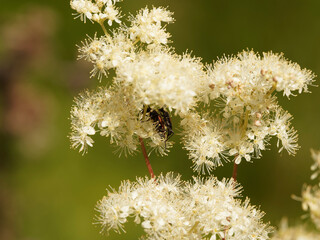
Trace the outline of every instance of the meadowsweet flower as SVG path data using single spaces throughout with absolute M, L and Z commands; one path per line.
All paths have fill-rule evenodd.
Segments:
M 86 18 L 87 19 L 91 20 L 93 14 L 96 14 L 100 12 L 100 10 L 98 6 L 90 0 L 73 0 L 71 1 L 70 2 L 71 8 L 77 11 L 78 13 L 77 17 L 80 17 L 81 21 L 82 21 L 86 22 Z
M 193 57 L 189 54 L 178 55 L 168 46 L 170 35 L 166 29 L 166 25 L 174 21 L 171 12 L 162 7 L 144 8 L 128 18 L 128 24 L 120 22 L 121 14 L 115 4 L 122 0 L 71 0 L 70 4 L 82 21 L 88 19 L 101 25 L 104 35 L 100 37 L 96 35 L 84 41 L 79 49 L 79 58 L 83 58 L 94 65 L 90 76 L 107 77 L 110 70 L 116 76 L 109 81 L 108 86 L 85 92 L 77 97 L 71 112 L 72 130 L 70 137 L 73 147 L 85 152 L 94 143 L 93 136 L 97 133 L 110 139 L 110 143 L 119 147 L 120 151 L 126 154 L 135 152 L 140 144 L 151 176 L 155 177 L 150 167 L 142 139 L 145 139 L 150 148 L 164 155 L 173 144 L 167 140 L 173 134 L 169 112 L 181 116 L 181 122 L 184 147 L 188 150 L 195 171 L 203 173 L 221 165 L 232 158 L 235 164 L 240 164 L 243 159 L 250 162 L 255 158 L 259 158 L 272 136 L 276 136 L 278 140 L 279 153 L 284 149 L 290 154 L 295 154 L 298 148 L 296 131 L 292 128 L 290 123 L 292 116 L 278 105 L 274 92 L 282 92 L 288 98 L 296 93 L 307 92 L 315 77 L 312 73 L 285 59 L 281 55 L 265 52 L 262 57 L 252 51 L 245 51 L 234 57 L 226 57 L 205 68 L 200 58 Z M 182 181 L 179 176 L 171 173 L 155 178 L 137 178 L 137 182 L 123 181 L 118 191 L 112 190 L 98 203 L 97 208 L 99 212 L 98 221 L 106 231 L 124 232 L 124 225 L 131 217 L 136 224 L 141 224 L 147 239 L 191 239 L 266 240 L 272 229 L 262 222 L 263 212 L 251 205 L 248 197 L 242 202 L 240 198 L 241 188 L 233 179 L 220 181 L 213 177 L 203 179 L 194 177 L 192 181 Z M 309 210 L 311 218 L 319 228 L 320 223 L 319 186 L 312 187 L 306 186 L 303 191 L 301 201 L 304 210 Z M 197 110 L 201 102 L 216 107 L 214 112 Z M 320 174 L 318 154 L 314 153 L 317 159 L 312 168 L 315 172 L 311 178 L 315 178 Z M 105 24 L 111 26 L 115 21 L 121 25 L 115 30 L 111 31 L 105 28 Z
M 127 86 L 132 86 L 135 97 L 144 104 L 158 107 L 159 108 L 166 106 L 170 111 L 174 109 L 179 113 L 185 113 L 194 107 L 197 101 L 197 95 L 204 89 L 205 75 L 203 70 L 203 66 L 198 58 L 194 58 L 186 54 L 182 56 L 177 55 L 165 50 L 156 50 L 158 51 L 142 52 L 136 55 L 135 59 L 132 61 L 120 66 L 117 71 L 116 81 Z
M 182 116 L 183 138 L 184 147 L 189 151 L 189 155 L 194 163 L 194 170 L 204 173 L 206 169 L 209 173 L 214 168 L 222 165 L 224 161 L 229 161 L 230 156 L 236 164 L 240 164 L 243 158 L 250 163 L 253 158 L 257 158 L 261 157 L 261 151 L 266 149 L 269 139 L 273 136 L 277 136 L 278 140 L 279 152 L 285 149 L 291 154 L 294 154 L 299 147 L 297 143 L 297 135 L 295 130 L 291 127 L 290 123 L 291 115 L 278 106 L 268 109 L 269 113 L 260 114 L 256 112 L 250 114 L 244 113 L 237 117 L 234 115 L 229 118 L 221 118 L 220 113 L 212 114 L 202 114 L 201 118 L 199 114 L 191 112 Z M 242 121 L 238 120 L 244 115 L 246 115 Z
M 310 231 L 304 226 L 300 226 L 290 227 L 288 226 L 288 222 L 286 218 L 285 218 L 281 220 L 281 221 L 279 230 L 275 232 L 274 236 L 270 239 L 273 240 L 313 240 L 320 239 L 320 237 L 319 233 L 317 233 Z
M 95 35 L 94 38 L 90 38 L 85 40 L 79 50 L 80 53 L 79 58 L 82 58 L 94 64 L 94 68 L 91 73 L 91 77 L 98 75 L 98 79 L 101 79 L 103 75 L 107 77 L 109 69 L 114 69 L 129 62 L 133 60 L 135 55 L 133 45 L 131 41 L 127 37 L 125 32 L 121 31 L 113 33 L 113 38 L 103 36 L 99 38 Z
M 296 200 L 301 201 L 303 210 L 308 212 L 308 214 L 318 230 L 320 230 L 320 185 L 310 186 L 312 185 L 303 184 L 302 194 L 301 198 L 294 195 L 291 197 Z M 272 239 L 273 240 L 309 240 L 320 239 L 320 235 L 319 231 L 315 232 L 316 231 L 311 231 L 306 228 L 306 226 L 300 225 L 293 227 L 288 227 L 287 219 L 282 219 L 280 229 L 276 232 Z M 312 157 L 315 163 L 311 168 L 312 171 L 317 170 L 319 163 L 318 164 L 319 158 L 319 152 L 312 149 L 311 150 Z M 314 180 L 317 176 L 317 171 L 310 177 Z
M 147 116 L 143 117 L 143 106 L 136 102 L 134 96 L 129 88 L 124 88 L 118 85 L 107 88 L 103 88 L 90 92 L 85 92 L 75 99 L 75 105 L 71 110 L 72 132 L 70 138 L 74 148 L 80 147 L 80 151 L 87 152 L 87 147 L 93 145 L 92 135 L 99 131 L 102 136 L 110 137 L 110 143 L 114 143 L 127 153 L 132 153 L 137 150 L 137 145 L 139 145 L 139 137 L 146 139 L 148 144 L 153 148 L 157 149 L 159 153 L 166 154 L 172 143 L 166 141 L 157 131 L 155 123 Z
M 280 147 L 279 151 L 280 153 L 283 149 L 287 150 L 289 154 L 294 155 L 299 148 L 299 146 L 297 142 L 298 141 L 298 137 L 297 132 L 294 128 L 289 125 L 291 125 L 290 121 L 292 118 L 291 114 L 278 107 L 275 111 L 275 116 L 273 120 L 270 125 L 270 135 L 276 135 L 278 138 L 278 146 L 280 145 L 280 141 L 281 141 L 282 147 Z
M 241 191 L 241 187 L 231 180 L 219 181 L 213 177 L 203 180 L 195 177 L 193 182 L 185 182 L 180 180 L 180 176 L 173 177 L 172 173 L 165 176 L 161 175 L 156 179 L 138 178 L 137 182 L 123 181 L 118 191 L 109 191 L 107 196 L 98 202 L 97 209 L 99 211 L 98 222 L 107 230 L 124 231 L 123 224 L 128 221 L 128 218 L 133 218 L 135 223 L 140 224 L 145 232 L 147 239 L 224 239 L 234 240 L 261 239 L 259 240 L 269 239 L 268 235 L 272 229 L 266 224 L 262 223 L 261 219 L 264 214 L 249 204 L 248 198 L 243 202 L 237 199 Z
M 208 88 L 207 91 L 211 98 L 215 98 L 222 95 L 229 99 L 240 98 L 239 104 L 256 106 L 260 104 L 264 101 L 264 98 L 268 97 L 273 90 L 279 91 L 283 91 L 283 94 L 288 97 L 296 92 L 308 92 L 308 86 L 314 82 L 314 74 L 310 71 L 305 69 L 301 69 L 299 65 L 291 62 L 285 59 L 282 54 L 264 53 L 262 57 L 252 51 L 244 51 L 236 56 L 237 57 L 224 58 L 214 63 L 213 67 L 209 67 L 209 77 L 210 81 L 209 85 L 214 86 L 214 89 Z
M 115 83 L 134 89 L 133 93 L 142 104 L 158 108 L 166 107 L 170 111 L 174 109 L 178 113 L 185 113 L 195 106 L 198 100 L 198 95 L 204 91 L 206 84 L 206 74 L 201 59 L 193 57 L 188 54 L 178 55 L 166 46 L 169 35 L 161 24 L 163 22 L 169 23 L 173 21 L 172 13 L 163 8 L 154 8 L 150 9 L 146 8 L 138 12 L 137 16 L 130 16 L 131 27 L 126 27 L 122 26 L 117 30 L 111 33 L 105 32 L 105 36 L 99 37 L 95 36 L 84 41 L 79 49 L 80 54 L 78 58 L 83 58 L 93 64 L 93 69 L 90 76 L 96 76 L 100 79 L 104 76 L 108 76 L 108 71 L 113 68 L 116 74 Z M 137 45 L 137 40 L 147 44 L 149 48 L 145 48 Z M 97 3 L 100 8 L 103 5 Z M 109 4 L 108 0 L 105 4 Z
M 70 2 L 71 8 L 78 12 L 77 17 L 80 17 L 81 21 L 87 22 L 86 21 L 86 19 L 97 22 L 100 24 L 104 24 L 102 23 L 107 20 L 109 25 L 111 26 L 113 21 L 120 23 L 120 14 L 119 10 L 115 7 L 115 3 L 116 3 L 122 0 L 97 0 L 93 2 L 92 0 L 71 0 Z
M 316 227 L 320 230 L 320 184 L 313 186 L 305 184 L 304 185 L 302 191 L 302 196 L 300 197 L 293 196 L 293 198 L 297 200 L 302 202 L 302 208 L 304 211 L 308 211 L 311 218 Z M 319 151 L 316 151 L 312 149 L 311 152 L 312 157 L 315 162 L 312 166 L 310 170 L 316 170 L 319 166 Z M 311 175 L 311 179 L 313 179 L 317 178 L 319 171 L 317 171 Z
M 297 92 L 299 93 L 308 91 L 308 86 L 312 84 L 314 76 L 310 71 L 301 68 L 296 64 L 290 62 L 283 58 L 283 56 L 271 53 L 264 53 L 262 57 L 252 51 L 245 51 L 234 57 L 225 57 L 215 63 L 211 66 L 207 66 L 207 83 L 201 86 L 206 86 L 197 97 L 206 103 L 214 105 L 217 110 L 210 119 L 206 120 L 206 126 L 211 120 L 213 125 L 219 122 L 220 133 L 219 137 L 224 146 L 225 156 L 230 156 L 237 165 L 244 159 L 250 162 L 255 158 L 260 158 L 262 150 L 265 150 L 271 137 L 276 136 L 278 140 L 279 153 L 284 149 L 291 155 L 294 155 L 299 148 L 297 143 L 298 137 L 296 130 L 292 127 L 290 122 L 293 117 L 278 105 L 277 98 L 273 93 L 277 91 L 283 91 L 286 96 L 290 96 Z M 205 150 L 201 145 L 197 146 L 194 143 L 197 138 L 189 136 L 184 139 L 186 147 L 191 153 L 192 158 L 207 165 L 206 167 L 209 171 L 213 167 L 220 165 L 220 161 L 215 165 L 208 161 L 201 160 L 205 156 L 213 155 L 209 150 Z M 186 133 L 193 131 L 186 125 Z M 201 125 L 200 120 L 197 124 Z
M 188 53 L 180 56 L 167 47 L 162 34 L 168 36 L 162 23 L 173 22 L 172 13 L 163 8 L 154 8 L 150 9 L 146 8 L 138 12 L 136 17 L 130 16 L 131 27 L 120 26 L 117 30 L 110 32 L 104 29 L 105 35 L 100 37 L 95 36 L 84 41 L 79 49 L 79 58 L 83 58 L 93 64 L 92 76 L 96 76 L 100 79 L 104 76 L 108 76 L 108 72 L 113 69 L 116 77 L 111 80 L 110 87 L 82 94 L 76 101 L 71 113 L 72 125 L 72 133 L 70 137 L 73 147 L 79 147 L 80 151 L 86 152 L 89 146 L 93 145 L 93 135 L 100 131 L 100 135 L 110 137 L 110 141 L 118 146 L 128 154 L 136 151 L 140 138 L 146 139 L 149 146 L 161 154 L 166 154 L 166 150 L 173 144 L 167 141 L 167 126 L 163 126 L 156 120 L 151 118 L 150 113 L 145 114 L 145 108 L 150 108 L 156 110 L 162 109 L 169 112 L 175 111 L 180 114 L 184 114 L 195 107 L 200 95 L 204 90 L 206 85 L 206 75 L 204 67 L 199 58 L 191 57 Z M 102 0 L 95 3 L 100 12 L 119 1 Z M 79 10 L 82 6 L 80 2 L 73 0 L 70 4 Z M 143 29 L 151 27 L 155 32 L 148 31 L 143 34 Z M 142 45 L 137 44 L 137 40 L 150 46 L 146 48 Z M 136 35 L 133 38 L 133 31 Z M 104 22 L 99 22 L 102 26 Z
M 116 8 L 114 4 L 117 2 L 123 1 L 121 0 L 100 0 L 97 2 L 101 2 L 105 4 L 105 6 L 104 10 L 102 14 L 103 14 L 103 18 L 98 19 L 95 21 L 99 21 L 103 20 L 103 21 L 107 19 L 108 21 L 108 25 L 111 26 L 113 21 L 118 22 L 116 23 L 121 23 L 120 18 L 120 11 Z
M 181 125 L 184 129 L 183 134 L 184 147 L 189 151 L 189 156 L 192 160 L 194 164 L 193 166 L 194 170 L 200 172 L 204 173 L 206 171 L 210 172 L 213 168 L 223 164 L 221 160 L 225 157 L 223 152 L 226 147 L 223 141 L 221 129 L 217 123 L 217 121 L 215 121 L 207 115 L 201 116 L 194 112 L 190 112 L 183 116 L 183 120 L 181 121 Z
M 320 230 L 320 190 L 319 186 L 314 186 L 304 185 L 302 192 L 302 209 L 305 211 L 309 211 L 311 219 L 319 230 Z
M 147 8 L 141 9 L 135 17 L 131 17 L 131 25 L 128 30 L 130 34 L 130 38 L 134 41 L 139 41 L 149 44 L 149 48 L 162 44 L 167 45 L 170 34 L 166 32 L 165 28 L 160 24 L 163 22 L 170 23 L 174 21 L 172 17 L 172 13 L 169 11 L 161 7 L 154 7 L 150 10 Z

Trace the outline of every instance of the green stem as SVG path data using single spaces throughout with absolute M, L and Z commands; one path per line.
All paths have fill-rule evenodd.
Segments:
M 242 129 L 242 137 L 244 137 L 246 132 L 248 123 L 249 116 L 249 112 L 250 111 L 246 110 L 243 124 Z
M 102 28 L 103 32 L 104 32 L 106 37 L 110 44 L 112 43 L 112 39 L 108 33 L 106 28 L 105 27 L 103 22 L 99 22 L 99 23 Z
M 275 82 L 274 81 L 272 88 L 267 92 L 265 97 L 267 98 L 268 97 L 276 90 L 277 83 Z

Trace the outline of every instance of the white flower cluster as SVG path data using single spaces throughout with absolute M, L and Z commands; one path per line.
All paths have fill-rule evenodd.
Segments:
M 135 55 L 133 43 L 128 39 L 127 35 L 123 32 L 118 32 L 114 34 L 112 39 L 108 36 L 103 36 L 99 38 L 96 37 L 87 39 L 83 42 L 83 46 L 78 49 L 80 53 L 79 58 L 82 58 L 92 63 L 94 67 L 91 73 L 92 78 L 97 75 L 100 80 L 104 76 L 108 77 L 108 72 L 110 69 L 114 69 L 120 66 L 125 65 L 137 57 Z
M 72 130 L 70 137 L 73 147 L 85 152 L 94 142 L 92 136 L 99 132 L 101 136 L 110 137 L 110 143 L 116 144 L 124 154 L 135 152 L 140 142 L 147 166 L 151 168 L 142 139 L 152 148 L 164 155 L 172 144 L 169 140 L 173 133 L 170 115 L 174 113 L 181 117 L 181 122 L 184 147 L 189 151 L 189 156 L 193 161 L 194 170 L 203 173 L 221 165 L 232 158 L 235 164 L 261 157 L 261 151 L 266 149 L 272 136 L 276 136 L 278 140 L 279 153 L 284 149 L 290 154 L 295 154 L 298 148 L 296 132 L 290 123 L 292 116 L 278 105 L 275 93 L 281 92 L 288 97 L 297 93 L 308 92 L 308 86 L 312 85 L 314 74 L 287 60 L 281 55 L 266 52 L 261 56 L 251 51 L 245 51 L 234 57 L 225 57 L 211 65 L 205 66 L 199 58 L 193 57 L 187 53 L 178 55 L 168 46 L 170 35 L 166 30 L 166 24 L 173 22 L 172 13 L 163 7 L 144 8 L 127 18 L 129 24 L 124 24 L 120 19 L 120 10 L 114 6 L 119 0 L 71 0 L 70 4 L 82 21 L 89 20 L 100 24 L 104 32 L 104 36 L 95 36 L 85 40 L 79 48 L 79 58 L 83 58 L 93 64 L 92 77 L 97 76 L 99 80 L 108 76 L 110 71 L 114 76 L 105 87 L 83 93 L 77 98 L 71 112 Z M 100 213 L 98 220 L 106 230 L 124 231 L 124 225 L 130 217 L 145 230 L 146 239 L 260 240 L 269 239 L 270 227 L 262 222 L 263 213 L 250 204 L 248 198 L 243 202 L 239 199 L 241 188 L 234 180 L 218 180 L 212 177 L 207 179 L 194 178 L 192 182 L 181 181 L 180 176 L 175 177 L 171 174 L 150 179 L 146 178 L 138 178 L 136 182 L 124 181 L 118 191 L 112 190 L 99 203 L 97 208 Z M 314 187 L 306 186 L 302 195 L 303 210 L 310 210 L 310 216 L 320 229 L 320 191 L 319 186 Z M 311 178 L 317 178 L 320 173 L 320 153 L 313 152 L 316 162 L 311 169 L 315 171 Z M 113 31 L 106 30 L 104 22 L 111 26 L 114 21 L 121 25 Z M 200 104 L 204 104 L 205 111 L 200 111 Z M 214 106 L 215 112 L 210 111 L 209 106 Z M 154 172 L 149 170 L 152 177 Z
M 127 86 L 132 86 L 134 89 L 134 93 L 138 101 L 144 104 L 159 108 L 166 107 L 171 111 L 175 110 L 180 113 L 185 113 L 195 106 L 198 96 L 204 88 L 205 76 L 202 65 L 199 59 L 186 55 L 180 56 L 167 51 L 159 50 L 161 51 L 143 52 L 136 56 L 135 60 L 119 67 L 117 74 L 116 81 Z
M 297 136 L 296 132 L 291 126 L 290 121 L 292 117 L 289 113 L 285 111 L 279 106 L 269 107 L 268 113 L 261 114 L 256 112 L 250 113 L 249 110 L 242 114 L 243 119 L 238 115 L 234 115 L 229 119 L 220 117 L 219 114 L 212 116 L 206 113 L 201 116 L 197 113 L 191 112 L 183 116 L 181 124 L 184 129 L 184 136 L 185 148 L 189 151 L 189 155 L 194 163 L 194 169 L 203 173 L 205 169 L 209 171 L 213 168 L 222 165 L 222 160 L 229 161 L 228 157 L 233 156 L 235 163 L 238 165 L 243 157 L 247 161 L 251 161 L 253 156 L 259 158 L 261 155 L 261 150 L 265 150 L 271 136 L 277 136 L 278 140 L 278 146 L 282 145 L 279 150 L 286 149 L 290 154 L 294 154 L 299 147 L 297 143 Z M 258 120 L 261 124 L 254 124 Z
M 286 233 L 286 232 L 290 232 L 293 238 L 283 238 L 284 240 L 289 239 L 295 240 L 306 239 L 306 240 L 313 239 L 320 239 L 320 185 L 318 181 L 318 184 L 313 186 L 306 184 L 303 185 L 302 192 L 302 196 L 298 197 L 294 195 L 291 197 L 294 199 L 302 202 L 302 208 L 304 211 L 308 211 L 308 215 L 309 215 L 312 221 L 318 230 L 317 232 L 313 232 L 307 231 L 302 227 L 298 226 L 293 228 L 288 228 L 288 231 L 285 227 L 282 235 Z M 315 163 L 312 165 L 311 170 L 314 171 L 319 168 L 319 163 L 320 151 L 318 151 L 311 149 L 311 155 Z M 315 179 L 318 177 L 319 171 L 317 171 L 311 175 L 311 179 Z M 281 230 L 281 228 L 276 236 L 280 237 Z M 280 238 L 276 238 L 273 240 L 280 240 Z M 296 236 L 293 235 L 296 231 Z M 302 236 L 299 239 L 298 236 Z
M 272 240 L 313 240 L 320 239 L 320 235 L 307 229 L 305 226 L 300 226 L 290 227 L 288 226 L 288 222 L 286 218 L 283 218 L 280 224 L 280 228 L 271 239 Z
M 131 27 L 129 28 L 130 38 L 135 41 L 140 41 L 144 43 L 150 44 L 149 47 L 155 46 L 161 44 L 167 44 L 169 39 L 170 35 L 164 28 L 161 24 L 163 22 L 170 23 L 174 21 L 172 17 L 172 13 L 162 8 L 155 8 L 155 7 L 150 10 L 147 8 L 140 10 L 136 16 L 131 19 Z
M 261 151 L 266 149 L 269 140 L 273 135 L 278 138 L 279 152 L 285 149 L 290 154 L 294 155 L 299 147 L 297 143 L 297 133 L 291 126 L 292 116 L 278 105 L 277 100 L 273 93 L 280 90 L 288 97 L 296 91 L 300 93 L 308 91 L 308 86 L 313 82 L 314 75 L 308 70 L 301 70 L 299 66 L 286 60 L 280 55 L 265 52 L 262 57 L 251 51 L 245 51 L 235 57 L 225 58 L 208 67 L 207 75 L 208 77 L 207 86 L 202 97 L 205 103 L 213 103 L 218 111 L 210 117 L 206 114 L 199 114 L 203 116 L 194 117 L 199 113 L 190 112 L 182 117 L 186 119 L 182 121 L 185 136 L 184 140 L 186 149 L 190 151 L 190 156 L 194 162 L 196 170 L 200 171 L 221 165 L 221 157 L 230 156 L 234 159 L 235 163 L 239 164 L 243 158 L 247 161 L 261 157 Z
M 109 26 L 111 26 L 113 21 L 118 22 L 116 23 L 121 23 L 120 18 L 120 12 L 115 6 L 116 3 L 121 1 L 123 0 L 93 0 L 95 1 L 89 0 L 71 0 L 70 2 L 71 8 L 77 11 L 77 17 L 80 17 L 81 21 L 87 22 L 86 21 L 86 19 L 97 22 L 100 24 L 104 24 L 102 23 L 107 20 Z
M 108 76 L 109 70 L 113 69 L 115 75 L 109 88 L 90 93 L 82 94 L 75 102 L 71 116 L 73 132 L 70 137 L 73 147 L 80 147 L 80 151 L 86 151 L 88 146 L 92 146 L 93 142 L 91 137 L 99 129 L 102 135 L 110 136 L 112 142 L 131 152 L 136 150 L 139 138 L 146 138 L 150 140 L 149 144 L 163 153 L 171 143 L 167 143 L 169 132 L 163 135 L 163 132 L 172 131 L 168 127 L 168 120 L 161 119 L 161 116 L 150 115 L 153 110 L 161 110 L 185 114 L 191 109 L 195 107 L 201 93 L 205 91 L 207 78 L 204 70 L 205 68 L 199 58 L 192 57 L 188 54 L 179 55 L 167 46 L 169 35 L 161 24 L 173 22 L 172 13 L 162 7 L 156 8 L 154 7 L 150 10 L 146 8 L 138 12 L 136 16 L 129 16 L 130 28 L 123 25 L 111 33 L 104 29 L 105 35 L 101 37 L 95 36 L 84 41 L 79 50 L 79 58 L 83 58 L 93 64 L 92 76 L 96 76 L 100 79 L 104 76 Z M 106 9 L 118 1 L 98 1 L 94 2 L 73 0 L 70 5 L 80 13 L 91 12 L 88 6 L 95 5 L 99 12 L 104 5 Z M 106 98 L 103 91 L 107 91 L 111 98 Z M 149 112 L 145 112 L 147 108 L 152 108 Z M 91 15 L 86 13 L 87 18 Z M 111 119 L 106 122 L 106 118 Z
M 214 63 L 212 67 L 210 67 L 209 72 L 211 83 L 214 87 L 210 90 L 208 88 L 208 93 L 211 99 L 215 99 L 219 96 L 225 97 L 229 103 L 234 102 L 241 106 L 250 106 L 256 108 L 265 103 L 264 98 L 268 97 L 273 90 L 279 91 L 283 91 L 283 95 L 288 97 L 293 94 L 293 92 L 298 91 L 299 93 L 308 91 L 308 87 L 313 81 L 314 76 L 311 71 L 305 69 L 301 69 L 298 64 L 290 62 L 281 55 L 270 52 L 268 53 L 264 53 L 262 57 L 252 51 L 244 51 L 236 56 L 228 58 L 226 57 Z
M 288 97 L 294 94 L 308 91 L 308 85 L 312 84 L 314 76 L 310 71 L 300 68 L 297 64 L 289 62 L 281 55 L 271 53 L 264 53 L 262 57 L 252 51 L 245 51 L 234 57 L 224 58 L 205 68 L 200 59 L 192 57 L 188 54 L 178 55 L 167 45 L 170 35 L 163 24 L 173 22 L 172 13 L 161 7 L 146 8 L 142 9 L 134 16 L 129 16 L 129 26 L 121 24 L 119 28 L 109 33 L 104 27 L 103 22 L 107 19 L 111 21 L 116 20 L 119 12 L 111 13 L 117 0 L 98 0 L 94 1 L 80 0 L 71 0 L 71 5 L 83 18 L 96 19 L 95 14 L 105 13 L 98 21 L 103 27 L 105 35 L 101 37 L 95 36 L 84 41 L 82 47 L 79 48 L 80 56 L 93 64 L 92 76 L 105 77 L 112 68 L 115 73 L 111 85 L 120 86 L 123 92 L 130 93 L 133 103 L 129 112 L 134 115 L 128 118 L 138 122 L 141 112 L 146 113 L 144 107 L 149 107 L 156 110 L 163 109 L 169 113 L 173 111 L 181 117 L 184 136 L 183 140 L 185 147 L 194 163 L 194 169 L 200 172 L 209 171 L 220 165 L 230 157 L 238 165 L 243 158 L 247 161 L 261 157 L 261 151 L 266 149 L 269 140 L 273 135 L 278 138 L 279 153 L 284 149 L 294 156 L 298 148 L 296 131 L 291 127 L 290 121 L 293 117 L 279 106 L 274 93 L 281 90 Z M 74 126 L 79 122 L 91 122 L 85 118 L 90 117 L 92 109 L 97 109 L 100 115 L 107 114 L 112 111 L 117 115 L 128 115 L 121 112 L 124 108 L 114 108 L 110 107 L 99 110 L 95 107 L 88 110 L 88 117 L 83 109 L 80 116 L 75 109 L 72 117 L 74 124 L 73 133 L 71 137 L 75 147 L 79 146 L 83 150 L 92 145 L 92 140 L 85 128 Z M 116 128 L 119 132 L 114 134 L 123 136 L 114 142 L 119 146 L 124 146 L 131 151 L 136 149 L 135 141 L 124 141 L 142 131 L 124 132 L 122 128 Z M 218 109 L 214 114 L 199 113 L 194 110 L 202 102 L 213 105 Z M 155 116 L 153 120 L 154 129 L 159 131 L 159 123 L 162 132 L 166 130 L 164 121 L 155 122 Z M 162 137 L 162 146 L 166 141 L 168 137 Z M 159 146 L 160 142 L 155 140 L 153 146 Z M 90 126 L 94 128 L 97 122 L 93 122 Z M 152 116 L 146 117 L 152 123 Z M 128 132 L 129 136 L 123 137 Z
M 302 209 L 305 211 L 309 211 L 311 219 L 317 228 L 320 230 L 320 189 L 318 185 L 314 186 L 304 185 L 304 187 L 302 191 Z
M 110 137 L 110 143 L 116 143 L 125 154 L 135 152 L 139 143 L 139 137 L 146 139 L 151 148 L 156 148 L 160 154 L 166 154 L 166 150 L 171 146 L 170 143 L 165 144 L 162 138 L 156 130 L 152 121 L 148 121 L 147 118 L 143 119 L 143 112 L 136 111 L 144 106 L 137 106 L 134 96 L 128 87 L 124 88 L 119 85 L 107 89 L 101 88 L 92 92 L 85 92 L 78 97 L 75 101 L 75 105 L 72 109 L 71 114 L 73 135 L 71 135 L 72 147 L 80 147 L 80 151 L 87 152 L 87 146 L 92 146 L 93 142 L 92 135 L 99 131 L 102 136 Z
M 318 185 L 312 186 L 305 184 L 303 187 L 301 200 L 302 202 L 302 209 L 305 211 L 309 211 L 309 212 L 311 219 L 317 228 L 320 230 L 320 184 L 318 181 Z M 318 151 L 311 149 L 311 154 L 313 159 L 315 163 L 312 165 L 311 170 L 316 172 L 311 175 L 311 179 L 315 179 L 319 176 L 320 158 L 320 151 Z
M 117 232 L 124 231 L 124 225 L 128 220 L 128 218 L 133 218 L 134 222 L 141 225 L 146 234 L 146 239 L 205 239 L 252 240 L 260 240 L 269 239 L 268 234 L 273 230 L 266 224 L 262 223 L 261 218 L 265 214 L 249 204 L 248 198 L 243 202 L 237 199 L 241 191 L 241 187 L 231 180 L 218 181 L 215 177 L 204 180 L 195 177 L 193 182 L 187 182 L 180 180 L 180 176 L 175 177 L 170 173 L 165 176 L 160 176 L 156 179 L 138 178 L 136 182 L 123 181 L 118 191 L 109 191 L 107 195 L 98 203 L 97 208 L 100 213 L 98 220 L 106 230 L 113 230 Z
M 189 130 L 184 132 L 183 137 L 185 144 L 185 148 L 189 150 L 189 156 L 193 161 L 193 166 L 194 170 L 202 173 L 211 171 L 215 167 L 222 165 L 221 157 L 227 160 L 224 155 L 225 147 L 226 147 L 224 142 L 222 129 L 220 128 L 218 123 L 214 121 L 212 117 L 208 114 L 206 114 L 202 117 L 196 113 L 190 112 L 184 116 L 181 122 L 182 128 Z

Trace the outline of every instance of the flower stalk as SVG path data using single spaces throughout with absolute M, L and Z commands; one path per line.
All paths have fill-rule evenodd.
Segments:
M 150 174 L 151 178 L 155 178 L 155 176 L 150 162 L 145 146 L 142 138 L 140 136 L 139 139 L 142 151 L 145 161 L 147 167 Z
M 238 163 L 237 165 L 234 161 L 233 170 L 232 177 L 234 181 L 237 181 L 237 177 Z

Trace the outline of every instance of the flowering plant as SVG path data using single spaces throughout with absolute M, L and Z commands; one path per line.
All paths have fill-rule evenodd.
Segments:
M 146 239 L 238 239 L 269 239 L 272 228 L 262 221 L 263 212 L 250 204 L 248 199 L 241 201 L 240 197 L 241 187 L 236 181 L 237 167 L 243 159 L 250 161 L 261 157 L 272 136 L 277 136 L 279 152 L 285 150 L 293 156 L 299 148 L 297 131 L 290 124 L 292 116 L 278 104 L 276 93 L 280 92 L 287 97 L 294 96 L 298 93 L 307 92 L 315 77 L 313 73 L 284 58 L 282 54 L 266 53 L 260 55 L 252 51 L 244 51 L 235 56 L 224 57 L 212 64 L 203 64 L 201 59 L 188 53 L 178 55 L 170 45 L 170 35 L 166 30 L 166 25 L 174 21 L 172 12 L 162 7 L 145 8 L 123 21 L 121 12 L 116 5 L 121 0 L 71 0 L 71 6 L 82 21 L 90 20 L 101 25 L 104 36 L 95 35 L 85 40 L 79 48 L 80 56 L 94 65 L 90 75 L 107 82 L 106 86 L 79 94 L 71 111 L 72 132 L 70 136 L 73 147 L 85 153 L 93 144 L 92 135 L 97 133 L 110 139 L 110 143 L 117 145 L 120 153 L 127 155 L 137 151 L 140 144 L 151 178 L 137 178 L 137 182 L 123 181 L 118 191 L 112 190 L 98 203 L 97 208 L 100 214 L 98 220 L 106 230 L 124 231 L 124 224 L 131 217 L 144 228 Z M 209 172 L 231 160 L 235 164 L 232 179 L 223 179 L 194 177 L 193 181 L 182 181 L 179 176 L 172 173 L 155 176 L 151 166 L 145 144 L 150 151 L 154 150 L 162 155 L 168 154 L 173 143 L 170 139 L 175 129 L 171 122 L 170 115 L 175 115 L 179 117 L 182 129 L 182 142 L 193 163 L 193 168 L 198 174 Z M 315 209 L 309 202 L 303 202 L 304 209 Z M 106 23 L 110 26 L 115 23 L 119 25 L 111 31 L 105 28 Z M 110 70 L 116 74 L 112 79 L 108 78 Z M 214 112 L 210 111 L 209 105 L 215 108 Z M 304 196 L 311 190 L 307 187 Z M 312 176 L 317 177 L 318 171 Z

